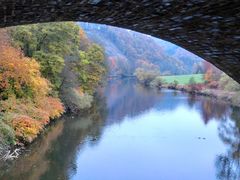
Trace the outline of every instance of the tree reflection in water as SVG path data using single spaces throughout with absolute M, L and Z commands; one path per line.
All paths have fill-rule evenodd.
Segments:
M 236 180 L 240 179 L 240 112 L 238 108 L 232 108 L 231 117 L 231 121 L 230 119 L 226 119 L 220 123 L 219 130 L 219 136 L 226 145 L 228 145 L 228 149 L 226 154 L 222 154 L 218 156 L 216 161 L 217 173 L 217 177 L 222 180 L 222 179 L 231 180 Z
M 49 128 L 49 132 L 47 132 L 29 147 L 31 151 L 22 156 L 14 162 L 10 163 L 10 166 L 5 164 L 0 170 L 0 180 L 7 180 L 15 179 L 22 180 L 33 180 L 71 179 L 78 173 L 79 163 L 81 164 L 85 162 L 77 162 L 78 156 L 84 152 L 88 147 L 96 147 L 101 144 L 100 138 L 104 139 L 103 132 L 111 126 L 122 124 L 127 121 L 134 120 L 136 116 L 152 111 L 151 110 L 170 113 L 179 108 L 184 108 L 189 111 L 189 117 L 193 111 L 198 114 L 203 123 L 203 128 L 208 125 L 211 121 L 217 121 L 214 132 L 218 131 L 221 141 L 225 144 L 223 153 L 226 145 L 226 152 L 218 156 L 219 151 L 214 151 L 213 160 L 216 156 L 215 165 L 217 174 L 215 175 L 219 179 L 224 179 L 231 180 L 240 179 L 239 165 L 240 161 L 240 112 L 238 108 L 232 108 L 228 105 L 209 98 L 198 96 L 194 96 L 180 92 L 166 90 L 158 91 L 154 91 L 145 88 L 131 81 L 114 81 L 113 83 L 109 83 L 105 88 L 99 89 L 100 96 L 96 100 L 92 109 L 85 113 L 80 113 L 79 117 L 72 117 L 72 115 L 66 115 L 62 120 L 58 121 Z M 181 124 L 181 117 L 178 117 Z
M 40 180 L 67 179 L 76 172 L 76 156 L 78 151 L 81 150 L 82 146 L 87 143 L 88 145 L 93 146 L 97 144 L 100 138 L 104 124 L 105 116 L 105 106 L 102 106 L 105 104 L 104 99 L 97 99 L 94 104 L 92 108 L 87 112 L 76 117 L 71 116 L 67 115 L 63 117 L 51 126 L 48 128 L 48 132 L 44 133 L 37 141 L 30 146 L 29 152 L 26 152 L 24 156 L 22 156 L 18 159 L 16 161 L 0 164 L 1 171 L 0 176 L 0 180 Z
M 222 180 L 240 180 L 240 113 L 239 108 L 235 107 L 231 107 L 228 105 L 210 98 L 203 98 L 199 96 L 188 95 L 188 103 L 189 107 L 200 106 L 199 110 L 201 114 L 203 120 L 205 124 L 208 124 L 210 120 L 216 120 L 220 121 L 218 129 L 219 136 L 222 141 L 228 148 L 226 154 L 222 154 L 217 156 L 215 164 L 217 172 L 216 177 Z
M 204 124 L 208 124 L 211 120 L 223 121 L 224 120 L 229 116 L 231 111 L 231 107 L 227 104 L 216 100 L 215 99 L 206 97 L 189 94 L 188 95 L 188 101 L 187 99 L 188 105 L 189 107 L 194 108 L 194 107 L 198 110 L 201 115 L 202 119 L 204 122 Z

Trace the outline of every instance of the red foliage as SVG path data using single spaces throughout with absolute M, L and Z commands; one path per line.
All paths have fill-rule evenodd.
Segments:
M 208 83 L 207 86 L 211 89 L 217 89 L 219 85 L 217 81 L 212 81 Z
M 190 90 L 195 91 L 202 91 L 200 90 L 204 89 L 204 84 L 192 84 L 194 85 L 189 85 Z

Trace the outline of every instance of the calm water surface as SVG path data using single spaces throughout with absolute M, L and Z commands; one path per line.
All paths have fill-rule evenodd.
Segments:
M 212 180 L 217 179 L 240 180 L 240 110 L 208 98 L 200 97 L 167 90 L 163 90 L 158 92 L 144 88 L 132 81 L 116 81 L 108 84 L 106 88 L 99 90 L 99 95 L 92 109 L 87 113 L 76 116 L 69 115 L 56 122 L 35 142 L 28 148 L 26 153 L 14 162 L 1 163 L 0 168 L 0 180 L 6 180 L 56 180 L 68 179 L 73 180 L 199 180 Z

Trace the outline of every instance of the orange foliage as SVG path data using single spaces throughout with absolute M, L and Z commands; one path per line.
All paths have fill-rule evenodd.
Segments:
M 211 82 L 213 73 L 212 70 L 213 69 L 208 69 L 205 74 L 204 77 L 205 81 L 210 82 Z
M 48 116 L 52 119 L 56 118 L 61 116 L 61 115 L 64 111 L 64 107 L 62 103 L 60 102 L 58 98 L 48 97 L 43 98 L 38 104 L 40 109 L 41 108 L 44 111 L 48 113 Z
M 11 46 L 8 34 L 6 30 L 0 30 L 0 99 L 1 97 L 0 106 L 0 112 L 3 113 L 4 119 L 8 124 L 12 126 L 15 132 L 16 139 L 25 142 L 31 142 L 39 134 L 46 124 L 48 124 L 51 119 L 59 117 L 64 112 L 64 108 L 62 102 L 57 98 L 49 97 L 48 95 L 50 91 L 50 83 L 46 79 L 41 76 L 39 64 L 33 59 L 24 56 L 20 50 L 15 48 Z
M 23 140 L 24 141 L 28 142 L 32 142 L 35 137 L 36 139 L 36 137 L 43 128 L 43 126 L 38 121 L 34 120 L 31 118 L 27 116 L 18 116 L 18 117 L 13 119 L 12 124 L 13 127 L 15 131 L 16 137 Z
M 5 112 L 13 114 L 15 114 L 15 116 L 21 115 L 25 115 L 30 117 L 35 120 L 39 121 L 43 124 L 47 124 L 48 123 L 50 119 L 49 117 L 49 113 L 45 111 L 40 108 L 34 103 L 29 100 L 21 99 L 22 100 L 16 99 L 13 95 L 6 100 L 2 101 L 1 100 L 0 107 L 1 112 Z
M 17 139 L 24 142 L 31 142 L 41 131 L 44 127 L 46 125 L 50 122 L 50 119 L 56 118 L 60 116 L 64 111 L 64 108 L 62 104 L 59 100 L 58 98 L 49 97 L 45 97 L 40 101 L 36 103 L 34 103 L 28 100 L 21 99 L 17 99 L 13 96 L 4 101 L 1 101 L 0 108 L 1 112 L 4 112 L 11 115 L 12 119 L 11 118 L 9 123 L 14 129 L 16 136 Z
M 205 61 L 204 60 L 204 65 L 203 63 L 205 72 L 204 78 L 206 82 L 210 82 L 212 80 L 213 72 L 213 66 L 209 63 Z
M 80 39 L 85 38 L 86 38 L 86 35 L 83 29 L 81 28 L 80 27 L 79 33 Z
M 0 87 L 1 91 L 5 92 L 7 97 L 14 92 L 18 96 L 22 96 L 26 93 L 26 89 L 31 90 L 32 96 L 41 95 L 46 95 L 49 91 L 49 85 L 47 80 L 41 77 L 39 64 L 33 59 L 25 57 L 24 56 L 21 51 L 15 48 L 10 46 L 10 44 L 7 40 L 9 39 L 2 36 L 8 37 L 6 31 L 0 31 L 0 40 L 2 41 L 0 44 Z

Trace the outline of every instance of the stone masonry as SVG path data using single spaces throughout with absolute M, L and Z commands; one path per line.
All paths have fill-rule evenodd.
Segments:
M 24 24 L 57 21 L 80 21 L 106 24 L 130 29 L 157 37 L 171 42 L 183 47 L 188 50 L 196 54 L 215 65 L 240 83 L 240 0 L 114 0 L 23 0 L 0 0 L 0 27 L 4 27 Z

